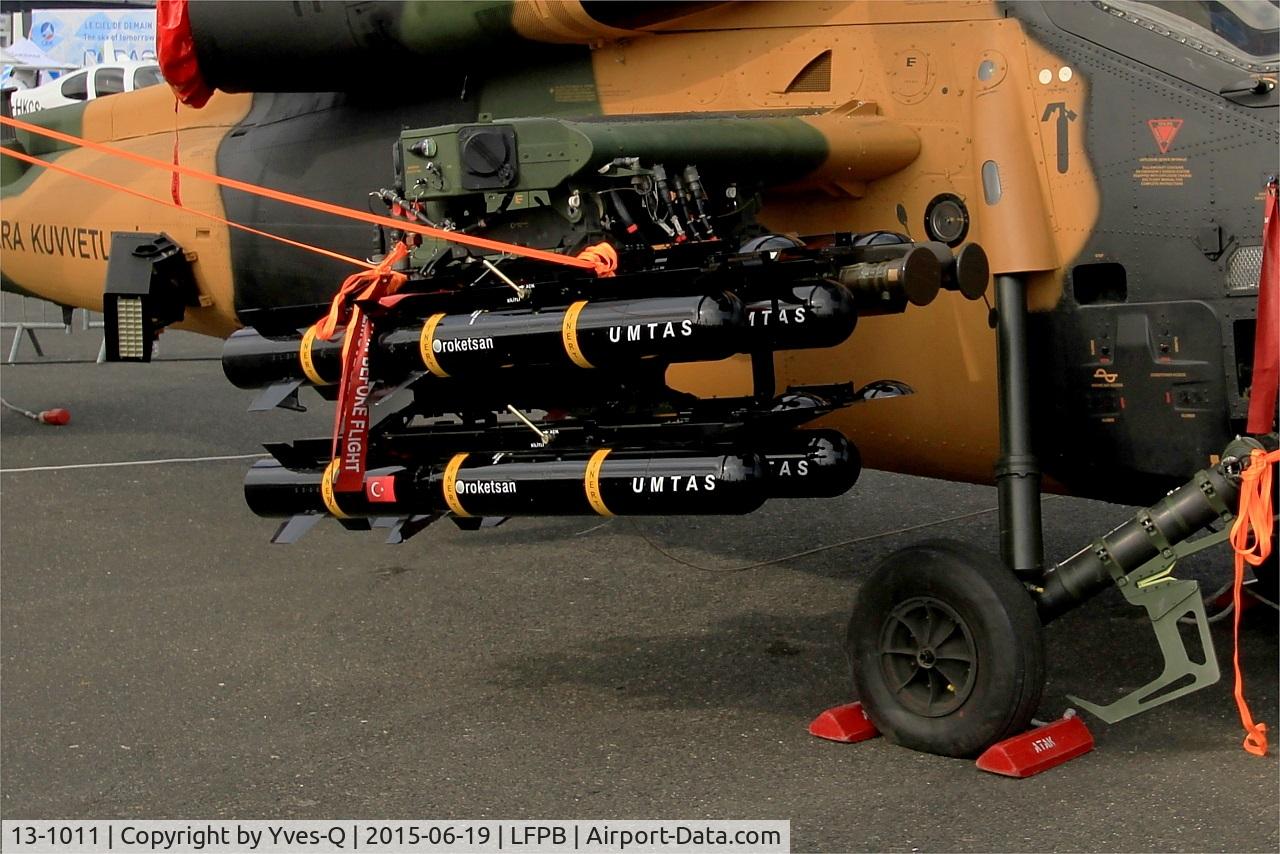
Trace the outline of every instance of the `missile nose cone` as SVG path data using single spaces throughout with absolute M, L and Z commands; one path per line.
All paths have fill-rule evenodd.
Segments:
M 951 291 L 959 291 L 967 300 L 975 300 L 981 298 L 987 288 L 990 277 L 990 268 L 986 253 L 981 246 L 975 243 L 966 243 L 953 255 L 952 250 L 944 243 L 933 241 L 921 245 L 931 251 L 940 263 L 942 274 L 942 287 Z
M 926 246 L 920 246 L 911 250 L 903 259 L 902 274 L 902 288 L 909 301 L 916 306 L 926 306 L 935 299 L 941 287 L 943 271 L 942 266 L 932 250 Z
M 977 243 L 967 243 L 956 253 L 954 265 L 954 276 L 958 290 L 966 299 L 973 300 L 981 298 L 986 291 L 990 280 L 990 267 L 985 250 Z

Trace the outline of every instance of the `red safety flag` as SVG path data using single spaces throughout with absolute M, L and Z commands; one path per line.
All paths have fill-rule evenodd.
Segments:
M 369 344 L 372 333 L 372 323 L 365 312 L 357 312 L 348 328 L 344 351 L 344 363 L 339 395 L 334 455 L 340 460 L 334 482 L 334 491 L 343 492 L 359 491 L 363 486 L 367 457 L 372 385 L 369 368 Z
M 358 303 L 378 300 L 397 291 L 408 277 L 390 268 L 409 253 L 404 243 L 399 243 L 376 268 L 354 274 L 347 279 L 333 300 L 328 314 L 315 325 L 317 337 L 328 342 L 342 329 L 346 331 L 342 355 L 343 366 L 335 415 L 332 454 L 337 463 L 332 486 L 335 492 L 353 492 L 363 489 L 370 427 L 372 383 L 369 370 L 369 347 L 373 333 L 372 321 Z
M 1257 320 L 1252 377 L 1247 427 L 1248 433 L 1259 434 L 1270 432 L 1277 415 L 1277 400 L 1280 387 L 1280 220 L 1277 216 L 1277 183 L 1273 180 L 1267 187 L 1263 229 L 1263 248 L 1257 309 Z

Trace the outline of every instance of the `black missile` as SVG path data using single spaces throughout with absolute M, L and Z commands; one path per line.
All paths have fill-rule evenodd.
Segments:
M 931 248 L 915 244 L 900 254 L 895 251 L 898 247 L 883 247 L 884 252 L 894 251 L 895 256 L 883 260 L 859 262 L 839 269 L 837 280 L 851 291 L 860 314 L 900 313 L 908 303 L 918 306 L 926 306 L 935 299 L 941 287 L 943 274 L 942 264 Z
M 673 362 L 712 360 L 726 357 L 736 352 L 734 330 L 743 325 L 742 303 L 729 293 L 706 295 L 596 301 L 581 300 L 561 308 L 540 311 L 520 310 L 431 315 L 419 329 L 393 331 L 379 340 L 389 364 L 406 363 L 425 367 L 436 376 L 473 376 L 513 365 L 575 365 L 584 369 L 621 366 L 652 358 Z
M 944 286 L 972 299 L 981 295 L 990 276 L 985 255 L 979 246 L 969 243 L 955 256 L 944 244 L 881 244 L 862 250 L 870 259 L 829 269 L 830 279 L 817 276 L 771 282 L 754 268 L 743 268 L 755 279 L 745 285 L 746 305 L 732 292 L 583 300 L 553 307 L 443 312 L 424 317 L 392 313 L 381 317 L 370 354 L 371 376 L 385 386 L 395 386 L 416 373 L 428 373 L 438 378 L 491 379 L 496 371 L 519 367 L 541 370 L 628 369 L 645 362 L 673 363 L 716 360 L 737 353 L 836 346 L 852 333 L 859 314 L 876 315 L 902 312 L 910 305 L 927 306 Z M 224 373 L 239 388 L 259 388 L 282 382 L 303 381 L 315 385 L 335 384 L 341 376 L 341 341 L 320 341 L 311 329 L 287 337 L 267 337 L 253 330 L 241 330 L 227 340 L 223 355 Z
M 797 430 L 762 442 L 756 447 L 767 463 L 770 477 L 768 492 L 770 498 L 794 497 L 811 498 L 827 498 L 841 495 L 855 484 L 861 472 L 861 457 L 856 447 L 836 430 Z
M 473 378 L 513 366 L 577 371 L 594 368 L 627 369 L 651 360 L 668 363 L 721 359 L 747 348 L 745 317 L 741 303 L 730 293 L 578 302 L 546 310 L 479 311 L 465 314 L 436 314 L 377 333 L 370 355 L 372 376 L 384 383 L 397 384 L 415 372 L 427 372 L 437 377 Z M 267 337 L 252 329 L 235 332 L 226 342 L 223 353 L 224 374 L 239 388 L 258 388 L 282 381 L 304 379 L 314 385 L 336 384 L 341 374 L 341 340 L 320 341 L 311 330 L 291 337 Z
M 772 350 L 819 348 L 839 345 L 852 334 L 857 322 L 857 312 L 854 299 L 846 288 L 836 282 L 821 281 L 793 287 L 783 298 L 760 300 L 747 303 L 745 309 L 752 340 L 759 347 Z
M 290 470 L 274 460 L 258 461 L 247 473 L 244 485 L 246 503 L 259 516 L 276 517 L 326 513 L 339 517 L 399 517 L 449 512 L 456 516 L 685 515 L 727 515 L 747 513 L 758 508 L 768 496 L 768 475 L 763 460 L 754 454 L 656 453 L 603 450 L 536 459 L 457 453 L 444 462 L 414 470 L 400 467 L 372 469 L 366 477 L 363 491 L 336 493 L 326 488 L 327 470 Z
M 341 376 L 342 366 L 341 359 L 342 341 L 340 337 L 330 341 L 320 340 L 311 330 L 301 335 L 279 336 L 266 336 L 251 328 L 236 330 L 223 344 L 222 365 L 227 379 L 235 386 L 246 389 L 261 388 L 275 383 L 303 379 L 314 385 L 336 384 Z

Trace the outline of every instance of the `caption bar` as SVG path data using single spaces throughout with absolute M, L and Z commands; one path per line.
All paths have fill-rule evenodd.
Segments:
M 718 821 L 696 820 L 642 821 L 54 821 L 4 820 L 2 849 L 27 854 L 74 854 L 106 851 L 223 854 L 234 852 L 314 852 L 320 854 L 335 852 L 529 852 L 585 852 L 595 854 L 610 852 L 757 852 L 767 854 L 790 852 L 790 821 Z

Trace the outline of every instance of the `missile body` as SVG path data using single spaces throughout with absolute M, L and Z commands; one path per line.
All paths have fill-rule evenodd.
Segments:
M 857 312 L 853 298 L 845 287 L 835 282 L 821 281 L 797 286 L 782 298 L 753 301 L 746 305 L 747 322 L 751 332 L 750 339 L 755 347 L 770 350 L 804 349 L 834 346 L 842 342 L 852 334 L 857 322 Z
M 759 449 L 768 466 L 770 479 L 769 498 L 826 498 L 841 495 L 853 486 L 861 473 L 861 457 L 856 447 L 836 430 L 796 430 L 765 441 Z
M 450 512 L 456 516 L 665 515 L 709 515 L 742 514 L 757 509 L 768 496 L 768 472 L 762 459 L 756 455 L 622 452 L 605 449 L 555 458 L 525 460 L 461 453 L 442 463 L 414 470 L 399 467 L 370 470 L 362 492 L 333 493 L 325 488 L 326 471 L 293 471 L 274 461 L 259 461 L 248 472 L 244 486 L 247 505 L 260 516 L 277 517 L 322 513 L 351 517 L 404 516 Z

